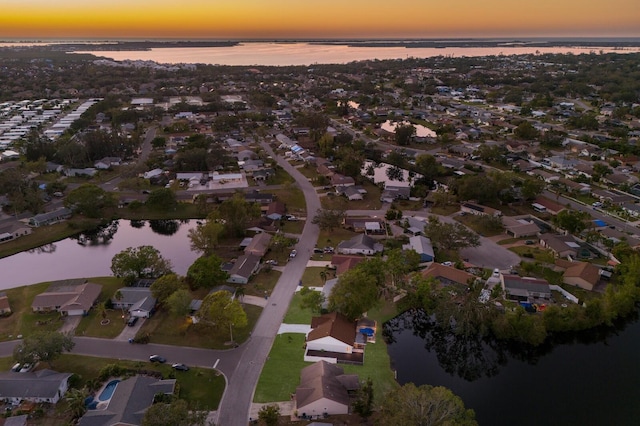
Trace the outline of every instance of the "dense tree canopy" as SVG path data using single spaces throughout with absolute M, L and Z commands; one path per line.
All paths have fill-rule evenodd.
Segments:
M 216 255 L 199 257 L 189 268 L 187 274 L 187 281 L 192 289 L 202 288 L 209 289 L 224 283 L 228 277 L 228 273 L 221 269 L 222 260 Z
M 116 207 L 116 200 L 112 194 L 93 184 L 84 184 L 69 192 L 65 200 L 65 205 L 76 212 L 92 218 L 97 218 L 103 216 L 105 209 Z
M 39 361 L 46 362 L 51 366 L 51 362 L 58 358 L 63 352 L 72 350 L 75 344 L 70 336 L 57 332 L 36 332 L 31 335 L 24 338 L 19 344 L 15 346 L 13 353 L 14 358 L 17 362 L 24 363 L 34 363 Z
M 417 387 L 412 383 L 408 383 L 392 391 L 386 395 L 382 402 L 380 424 L 386 426 L 404 425 L 425 426 L 472 426 L 477 425 L 474 411 L 465 408 L 462 399 L 454 394 L 448 388 L 425 385 Z
M 156 278 L 166 274 L 171 273 L 171 265 L 170 261 L 162 257 L 159 251 L 151 246 L 141 246 L 137 247 L 130 247 L 116 254 L 112 259 L 111 270 L 116 277 L 123 278 L 128 282 L 132 282 L 139 278 Z

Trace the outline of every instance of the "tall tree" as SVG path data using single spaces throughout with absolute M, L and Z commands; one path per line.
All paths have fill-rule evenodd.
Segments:
M 210 289 L 225 282 L 229 274 L 221 269 L 222 260 L 216 255 L 199 257 L 189 268 L 187 274 L 187 281 L 192 289 L 203 288 Z
M 479 236 L 460 223 L 451 224 L 453 223 L 440 222 L 436 216 L 431 216 L 425 228 L 425 235 L 430 238 L 436 247 L 443 250 L 457 250 L 468 247 L 476 247 L 480 245 Z
M 101 188 L 92 184 L 84 184 L 69 192 L 64 202 L 66 206 L 78 213 L 83 214 L 88 217 L 95 218 L 104 216 L 104 209 L 116 207 L 116 201 L 112 194 L 105 191 Z
M 260 420 L 264 422 L 268 426 L 275 426 L 278 424 L 280 413 L 280 407 L 276 404 L 271 404 L 267 405 L 263 405 L 259 411 L 258 415 Z
M 395 139 L 396 143 L 400 146 L 404 146 L 409 145 L 412 139 L 416 132 L 416 128 L 411 124 L 406 125 L 398 125 L 395 129 Z
M 189 314 L 192 297 L 188 290 L 184 288 L 180 288 L 170 295 L 166 300 L 166 305 L 171 313 L 177 317 L 183 317 Z
M 155 280 L 152 284 L 150 288 L 152 295 L 157 299 L 159 303 L 163 303 L 175 292 L 184 286 L 182 279 L 177 275 L 172 273 L 163 276 Z
M 238 236 L 243 236 L 246 228 L 250 220 L 260 217 L 260 208 L 258 204 L 247 202 L 242 194 L 236 193 L 233 197 L 223 202 L 219 207 L 217 212 L 220 218 L 224 220 L 225 226 L 231 235 Z
M 425 385 L 417 387 L 411 382 L 388 393 L 382 402 L 380 424 L 385 425 L 448 426 L 477 426 L 474 410 L 465 408 L 462 399 L 454 394 L 448 388 Z
M 175 209 L 178 203 L 177 202 L 176 194 L 169 188 L 162 188 L 151 191 L 145 203 L 149 207 L 155 210 L 160 211 L 170 211 Z
M 378 300 L 378 288 L 375 281 L 372 276 L 368 274 L 363 270 L 358 268 L 354 268 L 346 272 L 340 276 L 338 282 L 333 288 L 329 297 L 329 310 L 339 312 L 351 319 L 359 318 L 363 313 L 375 306 Z
M 111 270 L 116 277 L 124 278 L 127 283 L 131 283 L 140 278 L 155 278 L 172 272 L 171 269 L 171 262 L 163 257 L 157 249 L 151 246 L 140 246 L 138 247 L 130 247 L 116 254 L 112 259 Z
M 224 234 L 224 225 L 221 220 L 211 217 L 201 224 L 197 225 L 197 227 L 189 230 L 188 235 L 190 242 L 191 250 L 199 252 L 205 256 L 212 255 L 219 242 L 220 237 Z
M 196 314 L 197 318 L 203 323 L 220 328 L 230 328 L 237 327 L 241 328 L 246 326 L 248 322 L 247 315 L 238 300 L 232 298 L 231 294 L 226 291 L 218 291 L 206 296 L 203 301 L 201 307 Z
M 63 352 L 72 350 L 75 344 L 70 336 L 57 332 L 36 332 L 30 336 L 25 337 L 19 344 L 14 347 L 13 357 L 16 361 L 22 363 L 33 363 L 38 361 L 47 362 L 51 368 L 51 362 L 58 358 Z
M 345 211 L 341 209 L 318 209 L 315 216 L 312 220 L 312 223 L 317 225 L 322 230 L 332 231 L 334 229 L 340 227 L 345 216 Z

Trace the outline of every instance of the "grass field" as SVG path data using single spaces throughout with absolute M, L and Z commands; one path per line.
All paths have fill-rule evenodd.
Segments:
M 554 255 L 548 250 L 543 249 L 533 246 L 523 246 L 515 246 L 508 249 L 522 257 L 527 257 L 532 258 L 540 262 L 547 263 L 554 263 L 555 259 Z
M 301 295 L 297 291 L 294 295 L 292 299 L 287 312 L 283 320 L 283 323 L 290 324 L 311 324 L 311 319 L 315 314 L 309 309 L 302 309 L 300 305 L 302 299 Z
M 189 318 L 183 317 L 177 317 L 164 312 L 158 312 L 144 323 L 139 331 L 140 335 L 149 334 L 151 344 L 155 343 L 180 346 L 198 347 L 212 349 L 229 349 L 228 343 L 231 339 L 228 327 L 221 328 L 198 324 L 193 324 Z M 243 343 L 249 336 L 262 311 L 261 307 L 250 305 L 243 305 L 244 309 L 247 315 L 248 322 L 247 326 L 240 328 L 234 327 L 233 336 L 234 342 Z

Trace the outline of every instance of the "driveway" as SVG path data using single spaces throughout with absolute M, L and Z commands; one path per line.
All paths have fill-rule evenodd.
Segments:
M 66 334 L 74 334 L 76 328 L 79 324 L 82 318 L 82 316 L 77 315 L 79 316 L 67 316 L 64 318 L 64 322 L 63 324 L 58 331 L 61 333 Z
M 146 320 L 146 318 L 139 318 L 135 325 L 130 327 L 131 326 L 125 326 L 121 333 L 113 340 L 127 342 L 135 337 L 137 333 Z

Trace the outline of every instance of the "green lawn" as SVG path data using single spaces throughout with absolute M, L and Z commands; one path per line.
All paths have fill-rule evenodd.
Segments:
M 516 246 L 508 249 L 522 257 L 532 258 L 540 262 L 547 263 L 551 263 L 551 264 L 555 262 L 555 258 L 552 252 L 548 250 L 542 249 L 538 247 L 532 246 Z
M 283 232 L 291 234 L 301 234 L 305 225 L 305 221 L 297 220 L 299 221 L 285 221 L 280 229 Z
M 76 329 L 75 334 L 79 336 L 86 336 L 108 338 L 113 338 L 119 335 L 124 326 L 124 321 L 122 318 L 122 311 L 118 310 L 108 310 L 106 319 L 109 319 L 109 324 L 101 325 L 102 317 L 100 312 L 96 309 L 92 309 L 89 314 L 81 319 L 80 323 Z M 123 287 L 122 279 L 114 277 L 100 277 L 96 278 L 91 278 L 90 281 L 99 284 L 103 286 L 98 302 L 105 302 L 111 298 L 119 288 Z
M 294 295 L 292 299 L 287 312 L 283 320 L 283 323 L 290 324 L 311 324 L 311 318 L 316 315 L 309 309 L 302 309 L 300 305 L 302 299 L 301 295 L 297 291 Z
M 259 274 L 252 277 L 247 285 L 244 286 L 245 294 L 257 296 L 264 296 L 265 291 L 270 293 L 274 288 L 281 275 L 281 271 L 272 270 L 268 271 L 263 269 Z M 288 259 L 288 255 L 286 255 L 284 261 L 279 261 L 282 266 Z
M 304 347 L 305 335 L 301 333 L 287 333 L 276 336 L 273 346 L 263 369 L 254 394 L 254 402 L 259 403 L 263 403 L 279 401 L 288 401 L 293 393 L 300 380 L 300 371 L 306 366 L 312 364 L 303 361 L 304 355 Z
M 324 284 L 324 282 L 320 275 L 322 271 L 326 272 L 326 280 L 334 278 L 334 271 L 323 267 L 307 267 L 304 272 L 301 280 L 303 285 L 307 287 L 322 287 Z
M 154 316 L 146 320 L 139 331 L 139 335 L 148 334 L 152 343 L 182 346 L 197 347 L 213 349 L 227 349 L 230 347 L 224 343 L 231 341 L 228 327 L 220 328 L 199 324 L 193 324 L 189 318 L 171 315 L 165 312 L 157 312 Z M 249 336 L 262 311 L 261 307 L 246 304 L 244 308 L 248 318 L 248 323 L 246 327 L 233 329 L 233 340 L 242 344 Z
M 320 232 L 319 238 L 316 246 L 320 248 L 330 246 L 335 248 L 341 241 L 350 239 L 358 234 L 354 232 L 341 228 L 337 228 L 330 231 L 325 230 Z M 326 256 L 326 260 L 330 260 L 330 256 Z
M 452 205 L 440 206 L 434 206 L 430 209 L 432 213 L 437 215 L 448 216 L 460 210 L 460 206 L 457 204 L 450 204 Z

